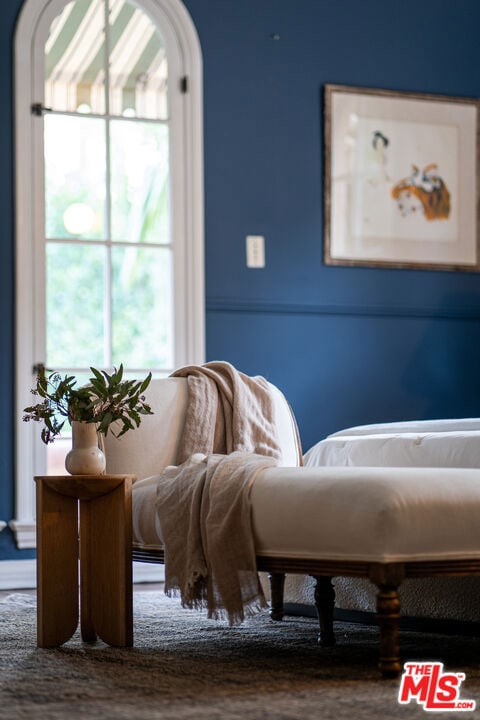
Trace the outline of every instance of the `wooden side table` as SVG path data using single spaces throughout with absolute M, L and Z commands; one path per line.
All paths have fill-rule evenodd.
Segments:
M 37 516 L 37 643 L 39 647 L 57 647 L 71 638 L 77 628 L 79 615 L 79 573 L 78 562 L 80 558 L 80 610 L 81 636 L 84 641 L 94 641 L 99 637 L 111 646 L 133 646 L 132 577 L 132 500 L 131 489 L 135 475 L 68 475 L 68 476 L 36 476 Z

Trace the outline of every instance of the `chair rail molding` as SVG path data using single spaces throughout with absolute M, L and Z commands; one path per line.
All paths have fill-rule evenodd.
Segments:
M 207 297 L 206 308 L 209 312 L 289 315 L 299 315 L 372 317 L 413 318 L 422 318 L 446 320 L 456 319 L 476 321 L 480 320 L 480 311 L 477 305 L 466 305 L 451 307 L 439 307 L 424 305 L 388 304 L 366 305 L 360 303 L 350 304 L 342 304 L 314 303 L 302 304 L 294 302 L 279 302 L 274 300 L 262 299 L 256 300 L 231 297 Z

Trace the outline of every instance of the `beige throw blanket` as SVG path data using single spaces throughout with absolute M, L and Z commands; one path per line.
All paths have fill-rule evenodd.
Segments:
M 273 404 L 270 386 L 262 376 L 250 377 L 240 372 L 227 362 L 216 361 L 200 366 L 187 366 L 174 372 L 173 377 L 187 377 L 189 399 L 183 436 L 177 454 L 177 464 L 184 463 L 194 452 L 228 454 L 236 450 L 256 453 L 277 458 L 281 457 L 274 421 Z
M 273 459 L 249 453 L 235 452 L 229 455 L 195 455 L 179 467 L 166 468 L 158 486 L 157 503 L 165 550 L 165 591 L 169 596 L 180 592 L 183 606 L 191 608 L 207 608 L 209 617 L 217 619 L 227 618 L 231 625 L 242 622 L 245 616 L 267 607 L 256 569 L 256 558 L 251 522 L 250 490 L 259 470 L 276 463 Z
M 159 478 L 157 488 L 157 506 L 165 549 L 165 591 L 169 594 L 180 592 L 185 607 L 207 607 L 209 617 L 218 618 L 226 616 L 231 624 L 241 622 L 245 616 L 266 605 L 256 569 L 256 559 L 251 519 L 250 490 L 259 471 L 276 463 L 280 455 L 273 418 L 273 405 L 268 384 L 263 378 L 251 378 L 240 373 L 227 363 L 217 362 L 180 369 L 174 375 L 188 377 L 189 397 L 184 433 L 177 457 L 178 466 L 168 467 Z

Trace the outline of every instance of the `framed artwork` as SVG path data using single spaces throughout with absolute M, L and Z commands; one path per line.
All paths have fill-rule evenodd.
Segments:
M 479 101 L 474 99 L 407 93 L 332 85 L 325 85 L 325 234 L 324 259 L 326 264 L 365 266 L 478 271 L 480 267 L 479 248 L 479 160 L 478 123 Z

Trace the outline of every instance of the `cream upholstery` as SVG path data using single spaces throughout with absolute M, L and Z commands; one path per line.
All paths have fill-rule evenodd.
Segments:
M 105 439 L 108 473 L 129 473 L 136 474 L 138 479 L 134 486 L 133 499 L 133 537 L 135 546 L 150 549 L 160 548 L 162 536 L 155 510 L 155 476 L 168 465 L 174 464 L 180 435 L 184 426 L 188 395 L 186 378 L 167 378 L 152 381 L 146 393 L 147 399 L 155 414 L 143 417 L 140 427 L 134 432 L 130 432 L 118 439 L 110 434 Z M 280 390 L 270 384 L 274 401 L 274 414 L 282 456 L 280 465 L 295 467 L 300 461 L 296 426 L 288 404 Z
M 143 418 L 140 427 L 118 439 L 110 434 L 105 438 L 107 464 L 106 473 L 136 473 L 138 480 L 158 473 L 168 465 L 174 464 L 179 440 L 184 424 L 188 397 L 187 378 L 170 378 L 152 380 L 145 394 L 154 414 Z M 287 466 L 297 466 L 301 460 L 299 453 L 296 428 L 292 413 L 284 396 L 278 388 L 270 383 L 274 404 L 274 417 L 282 453 L 280 464 Z
M 281 466 L 262 471 L 253 488 L 251 498 L 257 554 L 274 556 L 361 560 L 376 562 L 480 557 L 480 535 L 477 528 L 480 511 L 480 470 L 434 469 L 435 464 L 454 466 L 462 461 L 474 466 L 480 449 L 480 429 L 434 433 L 407 432 L 388 435 L 336 434 L 319 443 L 305 455 L 307 468 L 298 468 L 296 434 L 291 412 L 282 393 L 272 385 L 275 399 L 275 413 L 283 454 Z M 156 414 L 144 418 L 139 429 L 117 440 L 111 437 L 107 442 L 107 472 L 135 472 L 139 478 L 134 487 L 133 520 L 134 544 L 139 547 L 158 548 L 162 547 L 162 535 L 155 510 L 156 476 L 166 465 L 174 463 L 178 439 L 184 424 L 187 399 L 187 382 L 184 377 L 152 381 L 147 398 Z M 332 466 L 353 464 L 382 466 L 374 468 Z M 389 466 L 416 465 L 415 469 Z
M 379 562 L 393 562 L 417 560 L 444 560 L 480 557 L 480 535 L 478 531 L 478 519 L 480 512 L 480 474 L 477 470 L 354 468 L 268 468 L 262 472 L 253 486 L 251 498 L 257 555 Z M 155 511 L 156 483 L 153 477 L 137 483 L 134 488 L 134 539 L 137 546 L 149 548 L 162 548 L 162 535 Z
M 155 414 L 143 417 L 140 427 L 133 432 L 128 433 L 118 439 L 110 434 L 105 437 L 107 473 L 127 473 L 136 474 L 138 479 L 144 478 L 159 472 L 168 465 L 174 463 L 180 436 L 184 423 L 187 405 L 187 382 L 185 378 L 167 378 L 158 380 L 152 380 L 145 395 Z
M 252 514 L 257 555 L 261 556 L 378 562 L 420 561 L 480 558 L 480 535 L 477 530 L 480 511 L 480 475 L 478 457 L 480 453 L 480 419 L 440 421 L 356 427 L 334 434 L 311 449 L 305 456 L 307 467 L 298 467 L 296 430 L 289 407 L 280 391 L 274 388 L 276 417 L 283 451 L 282 467 L 268 468 L 260 474 L 252 489 Z M 162 549 L 162 533 L 155 510 L 156 476 L 166 465 L 174 463 L 179 436 L 183 427 L 187 400 L 187 385 L 184 377 L 152 381 L 147 395 L 155 414 L 144 418 L 139 429 L 117 440 L 110 436 L 107 440 L 107 472 L 132 472 L 139 478 L 133 490 L 133 530 L 134 546 L 148 550 Z M 374 610 L 374 589 L 368 581 L 340 578 L 336 580 L 338 605 L 352 609 Z M 415 614 L 430 614 L 419 600 L 418 583 L 430 583 L 435 590 L 442 583 L 462 583 L 462 579 L 406 581 L 405 611 L 414 608 Z M 307 592 L 311 603 L 311 581 L 293 575 L 287 583 L 287 602 L 304 602 Z M 449 613 L 435 607 L 432 615 L 449 617 Z M 463 582 L 479 585 L 477 578 L 466 578 Z
M 379 667 L 384 676 L 393 677 L 402 672 L 397 638 L 398 616 L 390 610 L 401 596 L 403 614 L 453 617 L 460 606 L 468 612 L 462 619 L 479 619 L 480 534 L 477 527 L 480 514 L 480 472 L 476 458 L 480 430 L 479 421 L 436 421 L 432 424 L 398 424 L 394 427 L 351 428 L 326 439 L 306 453 L 307 467 L 297 467 L 298 446 L 295 422 L 284 396 L 275 388 L 275 413 L 283 455 L 281 464 L 259 471 L 251 490 L 252 520 L 258 567 L 271 573 L 272 617 L 279 620 L 283 615 L 283 574 L 288 571 L 285 600 L 291 602 L 311 602 L 312 576 L 317 580 L 316 604 L 320 617 L 321 641 L 325 646 L 333 643 L 333 596 L 329 578 L 334 574 L 337 607 L 376 611 L 380 629 Z M 132 473 L 141 478 L 133 485 L 133 540 L 137 558 L 162 560 L 162 530 L 155 510 L 157 478 L 165 466 L 175 462 L 177 444 L 184 425 L 187 397 L 186 380 L 178 378 L 153 382 L 148 394 L 155 414 L 144 419 L 139 429 L 117 440 L 110 437 L 107 442 L 107 472 Z M 438 608 L 439 589 L 457 600 L 443 612 Z

